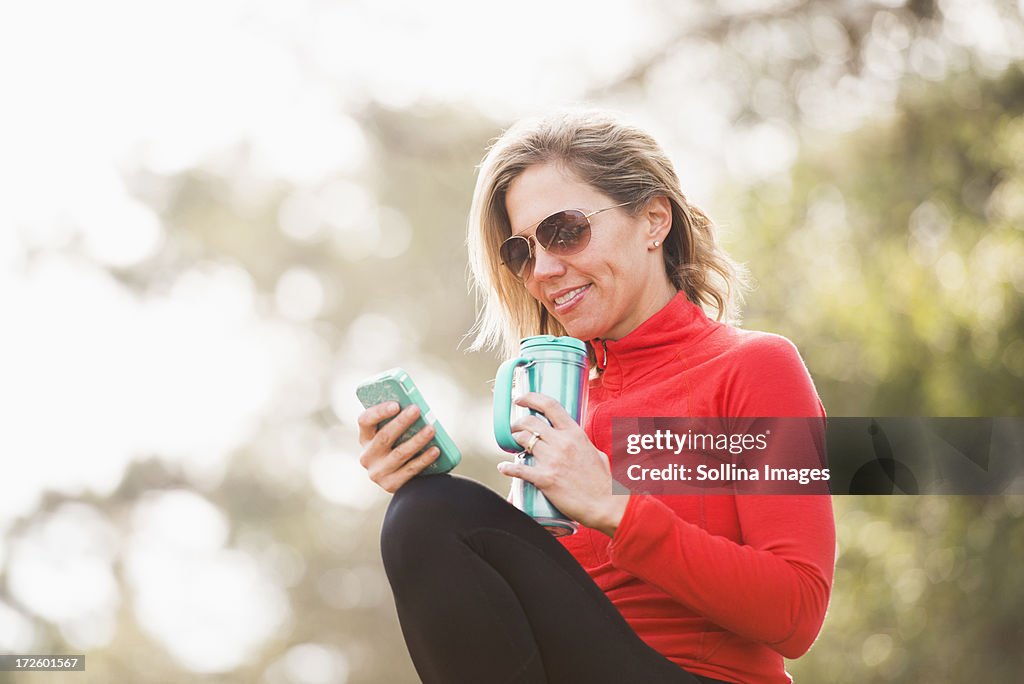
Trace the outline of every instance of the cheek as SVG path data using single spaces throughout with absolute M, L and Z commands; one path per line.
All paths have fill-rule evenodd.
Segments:
M 531 278 L 531 279 L 525 282 L 524 286 L 530 296 L 535 300 L 542 301 L 542 292 L 540 286 L 537 281 Z
M 595 248 L 586 256 L 593 267 L 618 276 L 628 274 L 645 263 L 645 258 L 648 252 L 647 245 L 644 239 L 642 230 L 637 227 L 630 225 L 599 235 L 595 234 L 591 244 Z

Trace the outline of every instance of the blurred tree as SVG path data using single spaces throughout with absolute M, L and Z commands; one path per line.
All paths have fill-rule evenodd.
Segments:
M 750 264 L 759 286 L 749 300 L 748 327 L 778 331 L 797 341 L 831 414 L 1019 415 L 1024 407 L 1024 239 L 1024 77 L 1013 56 L 1021 49 L 1021 17 L 1013 2 L 828 2 L 765 2 L 755 12 L 730 10 L 741 3 L 704 3 L 697 29 L 689 20 L 625 74 L 590 90 L 597 103 L 643 102 L 643 106 L 673 112 L 688 107 L 679 74 L 703 68 L 728 95 L 721 102 L 737 132 L 760 121 L 779 121 L 797 132 L 802 151 L 791 173 L 753 185 L 726 188 L 718 217 L 732 253 Z M 220 483 L 204 484 L 154 457 L 136 463 L 112 497 L 82 497 L 127 538 L 132 510 L 147 493 L 176 488 L 196 490 L 226 515 L 232 529 L 227 545 L 261 560 L 287 593 L 292 618 L 248 665 L 224 674 L 201 676 L 187 670 L 139 625 L 123 567 L 114 567 L 124 595 L 112 644 L 89 654 L 90 678 L 99 681 L 286 682 L 289 649 L 312 642 L 333 646 L 346 656 L 350 683 L 415 682 L 380 564 L 376 541 L 387 497 L 346 501 L 324 496 L 313 461 L 317 450 L 331 451 L 337 480 L 359 478 L 353 425 L 332 408 L 350 398 L 349 374 L 378 361 L 418 364 L 452 380 L 468 408 L 486 404 L 495 359 L 456 351 L 474 313 L 465 285 L 464 224 L 476 164 L 500 124 L 442 106 L 396 111 L 372 105 L 351 114 L 360 124 L 373 154 L 360 174 L 339 174 L 302 187 L 252 176 L 248 148 L 240 146 L 205 166 L 171 178 L 133 169 L 126 179 L 138 197 L 159 210 L 169 232 L 166 246 L 148 262 L 115 274 L 143 295 L 163 291 L 185 270 L 210 262 L 236 263 L 252 278 L 261 315 L 287 318 L 278 297 L 284 275 L 300 266 L 322 282 L 326 302 L 313 318 L 291 322 L 311 332 L 331 351 L 313 409 L 299 416 L 271 416 L 236 455 Z M 1016 680 L 1024 667 L 1018 647 L 1024 634 L 1019 608 L 1024 512 L 1020 497 L 845 498 L 836 499 L 840 549 L 835 592 L 826 628 L 811 653 L 791 666 L 799 682 Z M 6 566 L 0 566 L 0 598 L 28 617 L 39 632 L 39 651 L 68 652 L 66 635 L 9 592 Z M 964 31 L 964 15 L 972 11 L 996 21 L 1002 37 L 982 45 Z M 460 472 L 502 488 L 484 449 L 460 465 Z M 69 497 L 49 497 L 33 515 L 4 533 L 14 542 Z M 664 2 L 666 25 L 688 10 Z M 294 463 L 284 444 L 296 434 L 301 447 Z M 850 114 L 835 122 L 836 101 Z M 67 681 L 40 673 L 35 681 Z
M 730 97 L 707 104 L 728 108 L 734 129 L 771 119 L 825 128 L 852 127 L 862 123 L 878 100 L 893 101 L 906 78 L 922 78 L 938 82 L 958 73 L 993 77 L 1024 55 L 1024 14 L 1015 0 L 946 1 L 926 0 L 820 0 L 814 1 L 766 0 L 762 1 L 689 3 L 663 2 L 661 11 L 668 17 L 676 17 L 676 31 L 668 31 L 631 69 L 591 88 L 590 95 L 599 99 L 644 90 L 647 97 L 657 98 L 661 87 L 677 82 L 685 93 L 683 76 L 706 72 L 713 83 L 727 90 Z M 671 100 L 675 106 L 685 105 L 686 100 Z
M 919 497 L 840 497 L 835 500 L 839 550 L 833 595 L 823 632 L 809 654 L 787 665 L 797 682 L 899 682 L 908 684 L 958 681 L 1017 682 L 1024 667 L 1024 654 L 1019 647 L 1024 639 L 1024 626 L 1018 598 L 1024 591 L 1024 576 L 1018 569 L 1024 554 L 1024 497 L 969 497 L 923 496 Z
M 840 139 L 810 136 L 788 182 L 763 185 L 746 194 L 736 218 L 743 238 L 734 251 L 756 265 L 759 288 L 747 315 L 751 327 L 783 328 L 795 338 L 815 376 L 826 405 L 834 415 L 1021 415 L 1024 411 L 1024 218 L 1020 203 L 1024 166 L 1024 72 L 1014 66 L 998 80 L 986 81 L 963 76 L 939 85 L 920 83 L 905 89 L 898 114 Z

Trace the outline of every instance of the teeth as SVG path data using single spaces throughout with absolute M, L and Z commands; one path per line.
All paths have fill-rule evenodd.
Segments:
M 556 304 L 562 304 L 569 300 L 584 290 L 587 286 L 582 286 L 560 296 L 554 300 Z

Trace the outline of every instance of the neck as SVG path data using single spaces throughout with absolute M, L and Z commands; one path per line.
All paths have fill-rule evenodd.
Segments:
M 636 311 L 640 314 L 632 320 L 636 321 L 627 329 L 614 329 L 600 339 L 617 340 L 626 336 L 667 305 L 678 292 L 668 278 L 667 274 L 662 273 L 659 281 L 648 288 L 636 307 Z

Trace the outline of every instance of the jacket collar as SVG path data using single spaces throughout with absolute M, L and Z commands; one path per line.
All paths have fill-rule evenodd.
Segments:
M 617 340 L 605 340 L 598 338 L 588 341 L 595 355 L 599 374 L 597 382 L 606 389 L 618 389 L 668 363 L 711 331 L 715 325 L 699 306 L 689 301 L 683 292 L 679 292 L 660 310 L 627 335 Z

